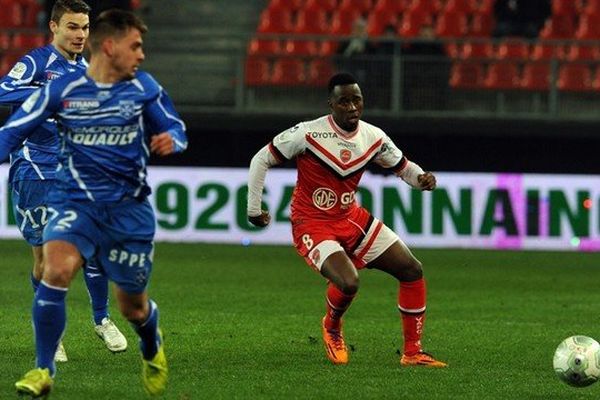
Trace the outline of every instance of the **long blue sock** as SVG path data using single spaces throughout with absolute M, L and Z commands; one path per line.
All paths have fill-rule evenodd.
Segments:
M 108 283 L 108 278 L 102 274 L 98 268 L 91 265 L 86 265 L 84 272 L 84 277 L 90 299 L 92 306 L 94 323 L 97 325 L 101 324 L 102 320 L 109 315 L 108 312 L 108 292 L 109 288 Z
M 32 286 L 34 294 L 36 293 L 38 288 L 40 284 L 40 280 L 36 279 L 33 273 L 34 272 L 31 272 L 30 277 L 30 279 Z
M 52 376 L 55 372 L 54 357 L 58 344 L 62 337 L 66 324 L 66 319 L 65 298 L 67 293 L 67 289 L 51 287 L 42 281 L 35 295 L 32 310 L 36 348 L 36 367 L 41 368 L 49 368 Z
M 149 304 L 150 310 L 148 318 L 141 324 L 131 323 L 140 338 L 140 349 L 144 359 L 151 360 L 156 354 L 161 343 L 160 335 L 158 333 L 158 316 L 159 314 L 157 306 L 155 302 L 149 299 Z

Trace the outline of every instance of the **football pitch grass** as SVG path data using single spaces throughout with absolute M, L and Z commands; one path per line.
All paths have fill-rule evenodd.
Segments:
M 578 334 L 600 338 L 600 254 L 414 249 L 415 254 L 423 262 L 428 283 L 428 308 L 424 339 L 425 349 L 450 364 L 446 369 L 402 368 L 397 353 L 402 345 L 396 299 L 398 286 L 392 278 L 378 271 L 362 271 L 360 292 L 345 318 L 345 338 L 352 350 L 348 366 L 333 366 L 326 359 L 321 341 L 320 321 L 324 311 L 324 281 L 309 269 L 291 247 L 193 244 L 157 244 L 150 294 L 159 304 L 171 376 L 164 399 L 338 399 L 343 398 L 444 399 L 600 399 L 600 383 L 587 388 L 571 388 L 556 379 L 552 366 L 553 349 L 567 336 Z M 135 334 L 119 314 L 111 297 L 111 313 L 130 343 L 129 351 L 113 356 L 93 332 L 82 276 L 77 277 L 67 298 L 68 325 L 64 341 L 70 361 L 59 366 L 51 399 L 145 399 L 140 380 L 140 363 Z M 29 282 L 30 256 L 28 247 L 22 241 L 1 241 L 0 246 L 0 399 L 17 398 L 13 383 L 32 367 L 34 358 L 30 311 L 32 293 Z

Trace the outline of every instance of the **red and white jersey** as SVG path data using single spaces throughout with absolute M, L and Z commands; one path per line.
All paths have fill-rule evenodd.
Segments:
M 352 132 L 347 132 L 338 127 L 330 114 L 312 121 L 303 122 L 277 135 L 269 145 L 270 152 L 279 162 L 296 158 L 298 173 L 297 181 L 291 204 L 291 213 L 292 221 L 301 218 L 332 220 L 342 219 L 356 206 L 355 193 L 362 175 L 368 163 L 372 161 L 384 168 L 400 171 L 406 166 L 407 161 L 403 154 L 382 129 L 360 120 L 357 129 Z

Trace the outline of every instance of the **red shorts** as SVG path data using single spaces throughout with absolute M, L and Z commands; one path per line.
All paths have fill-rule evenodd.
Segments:
M 400 239 L 395 233 L 362 207 L 356 207 L 345 219 L 335 220 L 312 220 L 304 218 L 300 219 L 292 219 L 292 232 L 295 246 L 298 252 L 312 268 L 320 270 L 325 259 L 334 252 L 343 251 L 350 257 L 356 268 L 360 269 L 380 255 L 396 241 Z

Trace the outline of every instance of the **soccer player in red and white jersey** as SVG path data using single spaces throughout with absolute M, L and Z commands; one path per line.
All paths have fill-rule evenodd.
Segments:
M 421 365 L 432 367 L 443 367 L 447 365 L 422 350 L 421 342 L 426 304 L 426 288 L 421 264 L 396 234 L 356 202 L 355 195 L 361 176 L 370 161 L 392 171 L 412 187 L 422 190 L 433 190 L 436 185 L 436 177 L 407 159 L 387 135 L 379 128 L 360 120 L 363 109 L 363 99 L 359 85 L 352 75 L 340 72 L 331 78 L 328 85 L 331 114 L 311 121 L 301 123 L 279 134 L 253 157 L 249 170 L 248 220 L 255 225 L 263 227 L 269 224 L 271 218 L 268 212 L 261 209 L 261 198 L 267 171 L 271 167 L 295 158 L 297 163 L 298 177 L 291 204 L 291 218 L 293 238 L 296 249 L 306 262 L 329 281 L 326 296 L 326 313 L 322 321 L 323 336 L 327 357 L 335 364 L 347 364 L 348 354 L 342 331 L 342 316 L 349 307 L 359 288 L 358 270 L 365 268 L 379 269 L 393 276 L 399 281 L 398 306 L 402 317 L 404 348 L 400 363 L 405 366 Z

